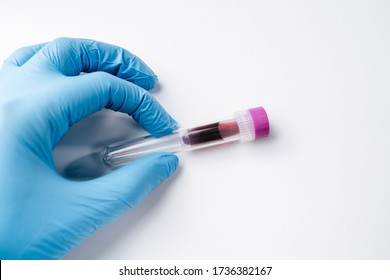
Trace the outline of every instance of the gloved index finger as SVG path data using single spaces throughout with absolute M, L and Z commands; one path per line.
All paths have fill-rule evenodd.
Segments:
M 78 76 L 71 79 L 65 79 L 63 86 L 63 90 L 57 94 L 53 94 L 48 96 L 45 104 L 50 108 L 48 117 L 56 119 L 56 127 L 50 129 L 53 131 L 51 142 L 53 148 L 66 132 L 69 127 L 90 115 L 104 108 L 129 114 L 139 125 L 150 133 L 157 136 L 169 133 L 176 129 L 176 122 L 149 92 L 134 84 L 104 72 L 94 72 L 94 73 Z
M 38 55 L 44 56 L 44 58 L 53 64 L 59 71 L 68 76 L 76 76 L 83 72 L 88 72 L 103 71 L 111 74 L 128 81 L 136 84 L 147 90 L 153 88 L 157 81 L 157 77 L 151 69 L 139 58 L 125 49 L 120 47 L 97 41 L 87 39 L 59 38 L 47 44 Z M 35 63 L 42 63 L 40 57 Z

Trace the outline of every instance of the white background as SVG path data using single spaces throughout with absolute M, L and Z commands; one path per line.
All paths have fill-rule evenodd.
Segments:
M 390 27 L 390 1 L 384 1 L 114 1 L 16 1 L 2 0 L 0 7 L 1 42 L 0 58 L 4 59 L 18 47 L 51 40 L 61 36 L 91 38 L 125 47 L 146 61 L 159 77 L 160 84 L 154 92 L 156 97 L 183 127 L 230 116 L 235 111 L 259 105 L 266 107 L 271 123 L 271 137 L 255 143 L 228 146 L 180 155 L 181 163 L 178 172 L 141 204 L 93 236 L 65 257 L 71 259 L 352 259 L 375 259 L 390 258 Z M 59 171 L 63 172 L 71 160 L 90 151 L 92 146 L 131 135 L 136 136 L 140 133 L 126 116 L 105 111 L 73 127 L 54 153 Z

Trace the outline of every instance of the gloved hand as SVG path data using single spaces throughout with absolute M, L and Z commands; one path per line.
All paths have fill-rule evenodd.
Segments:
M 177 157 L 168 153 L 158 153 L 144 157 L 100 178 L 83 182 L 68 181 L 56 173 L 51 151 L 67 131 L 70 126 L 103 108 L 107 108 L 129 114 L 145 129 L 152 134 L 167 134 L 175 129 L 176 123 L 151 95 L 147 91 L 155 86 L 157 79 L 153 72 L 138 58 L 124 49 L 104 43 L 81 39 L 61 38 L 51 42 L 20 49 L 5 61 L 0 74 L 0 259 L 59 259 L 98 229 L 105 225 L 142 200 L 161 182 L 174 172 L 178 163 Z M 89 73 L 84 75 L 78 75 L 82 72 Z

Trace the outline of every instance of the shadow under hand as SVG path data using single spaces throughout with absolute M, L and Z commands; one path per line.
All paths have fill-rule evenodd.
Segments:
M 120 141 L 137 137 L 145 133 L 127 114 L 119 113 L 108 110 L 102 110 L 81 121 L 70 128 L 68 132 L 58 144 L 53 151 L 54 162 L 58 173 L 68 179 L 78 181 L 94 179 L 112 171 L 112 169 L 105 165 L 100 154 L 102 149 L 107 146 Z
M 68 164 L 65 168 L 62 175 L 69 179 L 74 180 L 81 180 L 79 181 L 94 179 L 99 177 L 112 171 L 112 169 L 105 165 L 100 152 L 96 152 L 81 157 Z

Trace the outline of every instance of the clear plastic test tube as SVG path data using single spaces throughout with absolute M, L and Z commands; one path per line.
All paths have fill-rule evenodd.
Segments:
M 193 150 L 235 141 L 248 142 L 260 138 L 269 136 L 269 123 L 267 115 L 263 107 L 257 107 L 251 109 L 235 112 L 233 118 L 187 129 L 179 129 L 168 135 L 160 137 L 155 137 L 150 135 L 123 142 L 106 147 L 102 151 L 102 157 L 105 164 L 113 168 L 119 167 L 142 156 L 155 152 L 169 152 L 176 153 L 184 151 Z

